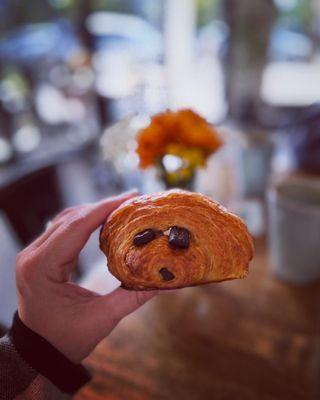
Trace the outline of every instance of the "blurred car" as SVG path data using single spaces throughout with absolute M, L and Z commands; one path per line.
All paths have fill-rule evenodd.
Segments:
M 271 34 L 269 52 L 269 56 L 272 61 L 309 61 L 312 55 L 313 49 L 313 45 L 311 39 L 305 34 L 282 27 L 278 27 L 280 26 L 274 28 Z
M 110 53 L 114 52 L 123 54 L 127 57 L 131 57 L 140 62 L 155 61 L 161 61 L 163 54 L 163 41 L 161 33 L 145 20 L 139 17 L 133 15 L 108 12 L 96 12 L 89 15 L 87 19 L 87 28 L 94 39 L 96 50 Z
M 66 20 L 60 20 L 53 22 L 29 24 L 16 29 L 4 36 L 0 41 L 0 58 L 6 62 L 31 64 L 38 60 L 46 58 L 53 59 L 63 59 L 69 55 L 72 50 L 77 49 L 80 45 L 76 37 L 72 24 Z
M 95 50 L 110 53 L 116 52 L 117 54 L 121 53 L 135 58 L 140 61 L 160 60 L 163 55 L 163 42 L 161 33 L 145 20 L 139 17 L 132 15 L 108 12 L 96 12 L 89 15 L 87 19 L 87 28 L 93 39 Z M 60 20 L 52 22 L 29 24 L 16 29 L 3 37 L 0 41 L 0 58 L 5 60 L 14 62 L 19 61 L 32 62 L 37 59 L 46 57 L 61 59 L 68 55 L 70 51 L 80 46 L 76 33 L 75 28 L 71 22 L 66 20 Z

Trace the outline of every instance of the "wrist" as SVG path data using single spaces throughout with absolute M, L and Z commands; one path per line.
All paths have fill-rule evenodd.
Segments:
M 26 326 L 19 317 L 17 312 L 14 317 L 12 326 L 10 331 L 10 335 L 18 353 L 33 369 L 48 379 L 62 391 L 71 394 L 73 394 L 91 379 L 87 370 L 80 364 L 75 364 L 44 338 Z
M 83 347 L 82 343 L 79 343 L 79 338 L 71 334 L 64 317 L 61 319 L 56 318 L 56 311 L 50 315 L 42 310 L 30 313 L 30 306 L 27 308 L 20 304 L 19 303 L 17 312 L 19 319 L 23 324 L 27 328 L 45 340 L 72 363 L 76 365 L 80 364 L 87 355 L 83 355 Z M 59 315 L 63 315 L 62 311 Z

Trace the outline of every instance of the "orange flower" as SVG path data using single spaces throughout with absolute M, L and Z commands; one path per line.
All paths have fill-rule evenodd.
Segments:
M 203 118 L 191 110 L 185 109 L 176 112 L 168 111 L 153 116 L 149 125 L 138 133 L 137 141 L 138 143 L 137 150 L 140 160 L 140 167 L 145 168 L 153 164 L 161 157 L 167 154 L 168 145 L 177 144 L 183 147 L 188 148 L 194 148 L 202 151 L 205 159 L 222 145 L 222 141 L 214 128 Z

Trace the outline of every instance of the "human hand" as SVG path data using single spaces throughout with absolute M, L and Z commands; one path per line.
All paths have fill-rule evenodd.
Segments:
M 16 268 L 18 299 L 18 311 L 21 321 L 32 330 L 43 337 L 74 363 L 78 364 L 89 354 L 102 339 L 108 335 L 122 318 L 138 308 L 155 295 L 157 291 L 129 291 L 119 288 L 107 295 L 101 295 L 80 287 L 70 282 L 70 275 L 76 266 L 78 256 L 91 234 L 104 222 L 108 215 L 124 201 L 135 196 L 137 192 L 129 192 L 116 197 L 109 198 L 98 203 L 82 205 L 64 210 L 53 220 L 49 228 L 37 239 L 18 255 Z

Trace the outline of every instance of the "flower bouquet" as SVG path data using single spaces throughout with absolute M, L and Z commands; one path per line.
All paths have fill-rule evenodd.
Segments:
M 167 111 L 153 116 L 149 125 L 138 132 L 137 139 L 137 151 L 140 161 L 140 167 L 144 169 L 151 166 L 156 166 L 160 178 L 164 183 L 166 188 L 178 187 L 190 190 L 193 190 L 194 179 L 198 168 L 204 167 L 210 154 L 214 153 L 222 145 L 222 141 L 214 127 L 203 118 L 191 110 L 186 109 L 175 112 Z

